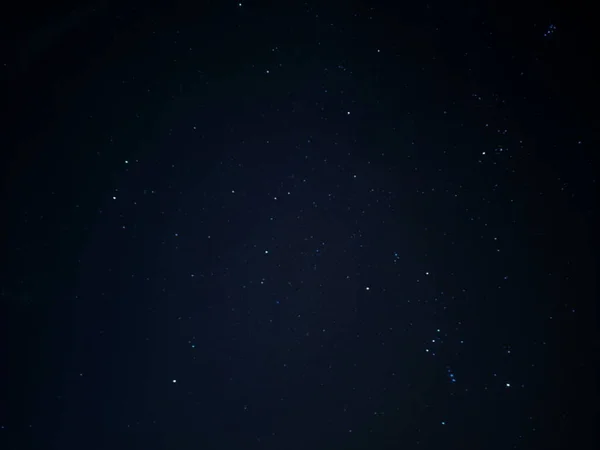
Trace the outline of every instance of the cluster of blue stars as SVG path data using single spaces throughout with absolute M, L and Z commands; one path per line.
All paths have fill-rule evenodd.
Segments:
M 447 373 L 449 378 L 452 384 L 456 382 L 456 380 L 455 376 L 452 370 L 448 365 L 447 368 Z

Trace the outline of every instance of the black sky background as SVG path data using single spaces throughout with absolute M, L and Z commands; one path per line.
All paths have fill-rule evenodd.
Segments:
M 392 5 L 384 2 L 205 2 L 74 3 L 42 8 L 24 5 L 3 18 L 2 268 L 3 394 L 0 421 L 2 449 L 128 448 L 293 449 L 498 448 L 546 449 L 597 448 L 597 365 L 598 361 L 596 264 L 598 97 L 593 15 L 582 6 L 537 2 L 423 2 Z

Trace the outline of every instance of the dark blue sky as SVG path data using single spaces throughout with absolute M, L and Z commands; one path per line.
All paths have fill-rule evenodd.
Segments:
M 1 290 L 4 372 L 0 436 L 2 449 L 498 449 L 596 448 L 597 349 L 596 266 L 597 175 L 598 115 L 589 13 L 544 4 L 421 2 L 392 6 L 386 2 L 213 2 L 196 5 L 159 1 L 89 4 L 22 13 L 12 18 L 3 47 L 4 151 L 1 159 L 3 205 Z

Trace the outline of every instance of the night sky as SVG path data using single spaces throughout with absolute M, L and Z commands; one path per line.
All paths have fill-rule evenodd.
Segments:
M 241 1 L 183 2 L 71 3 L 37 9 L 27 3 L 2 19 L 1 270 L 1 352 L 0 447 L 4 450 L 186 449 L 361 450 L 414 449 L 591 449 L 599 446 L 597 267 L 597 155 L 600 131 L 597 52 L 592 45 L 596 25 L 590 11 L 558 8 L 554 3 L 518 2 Z

